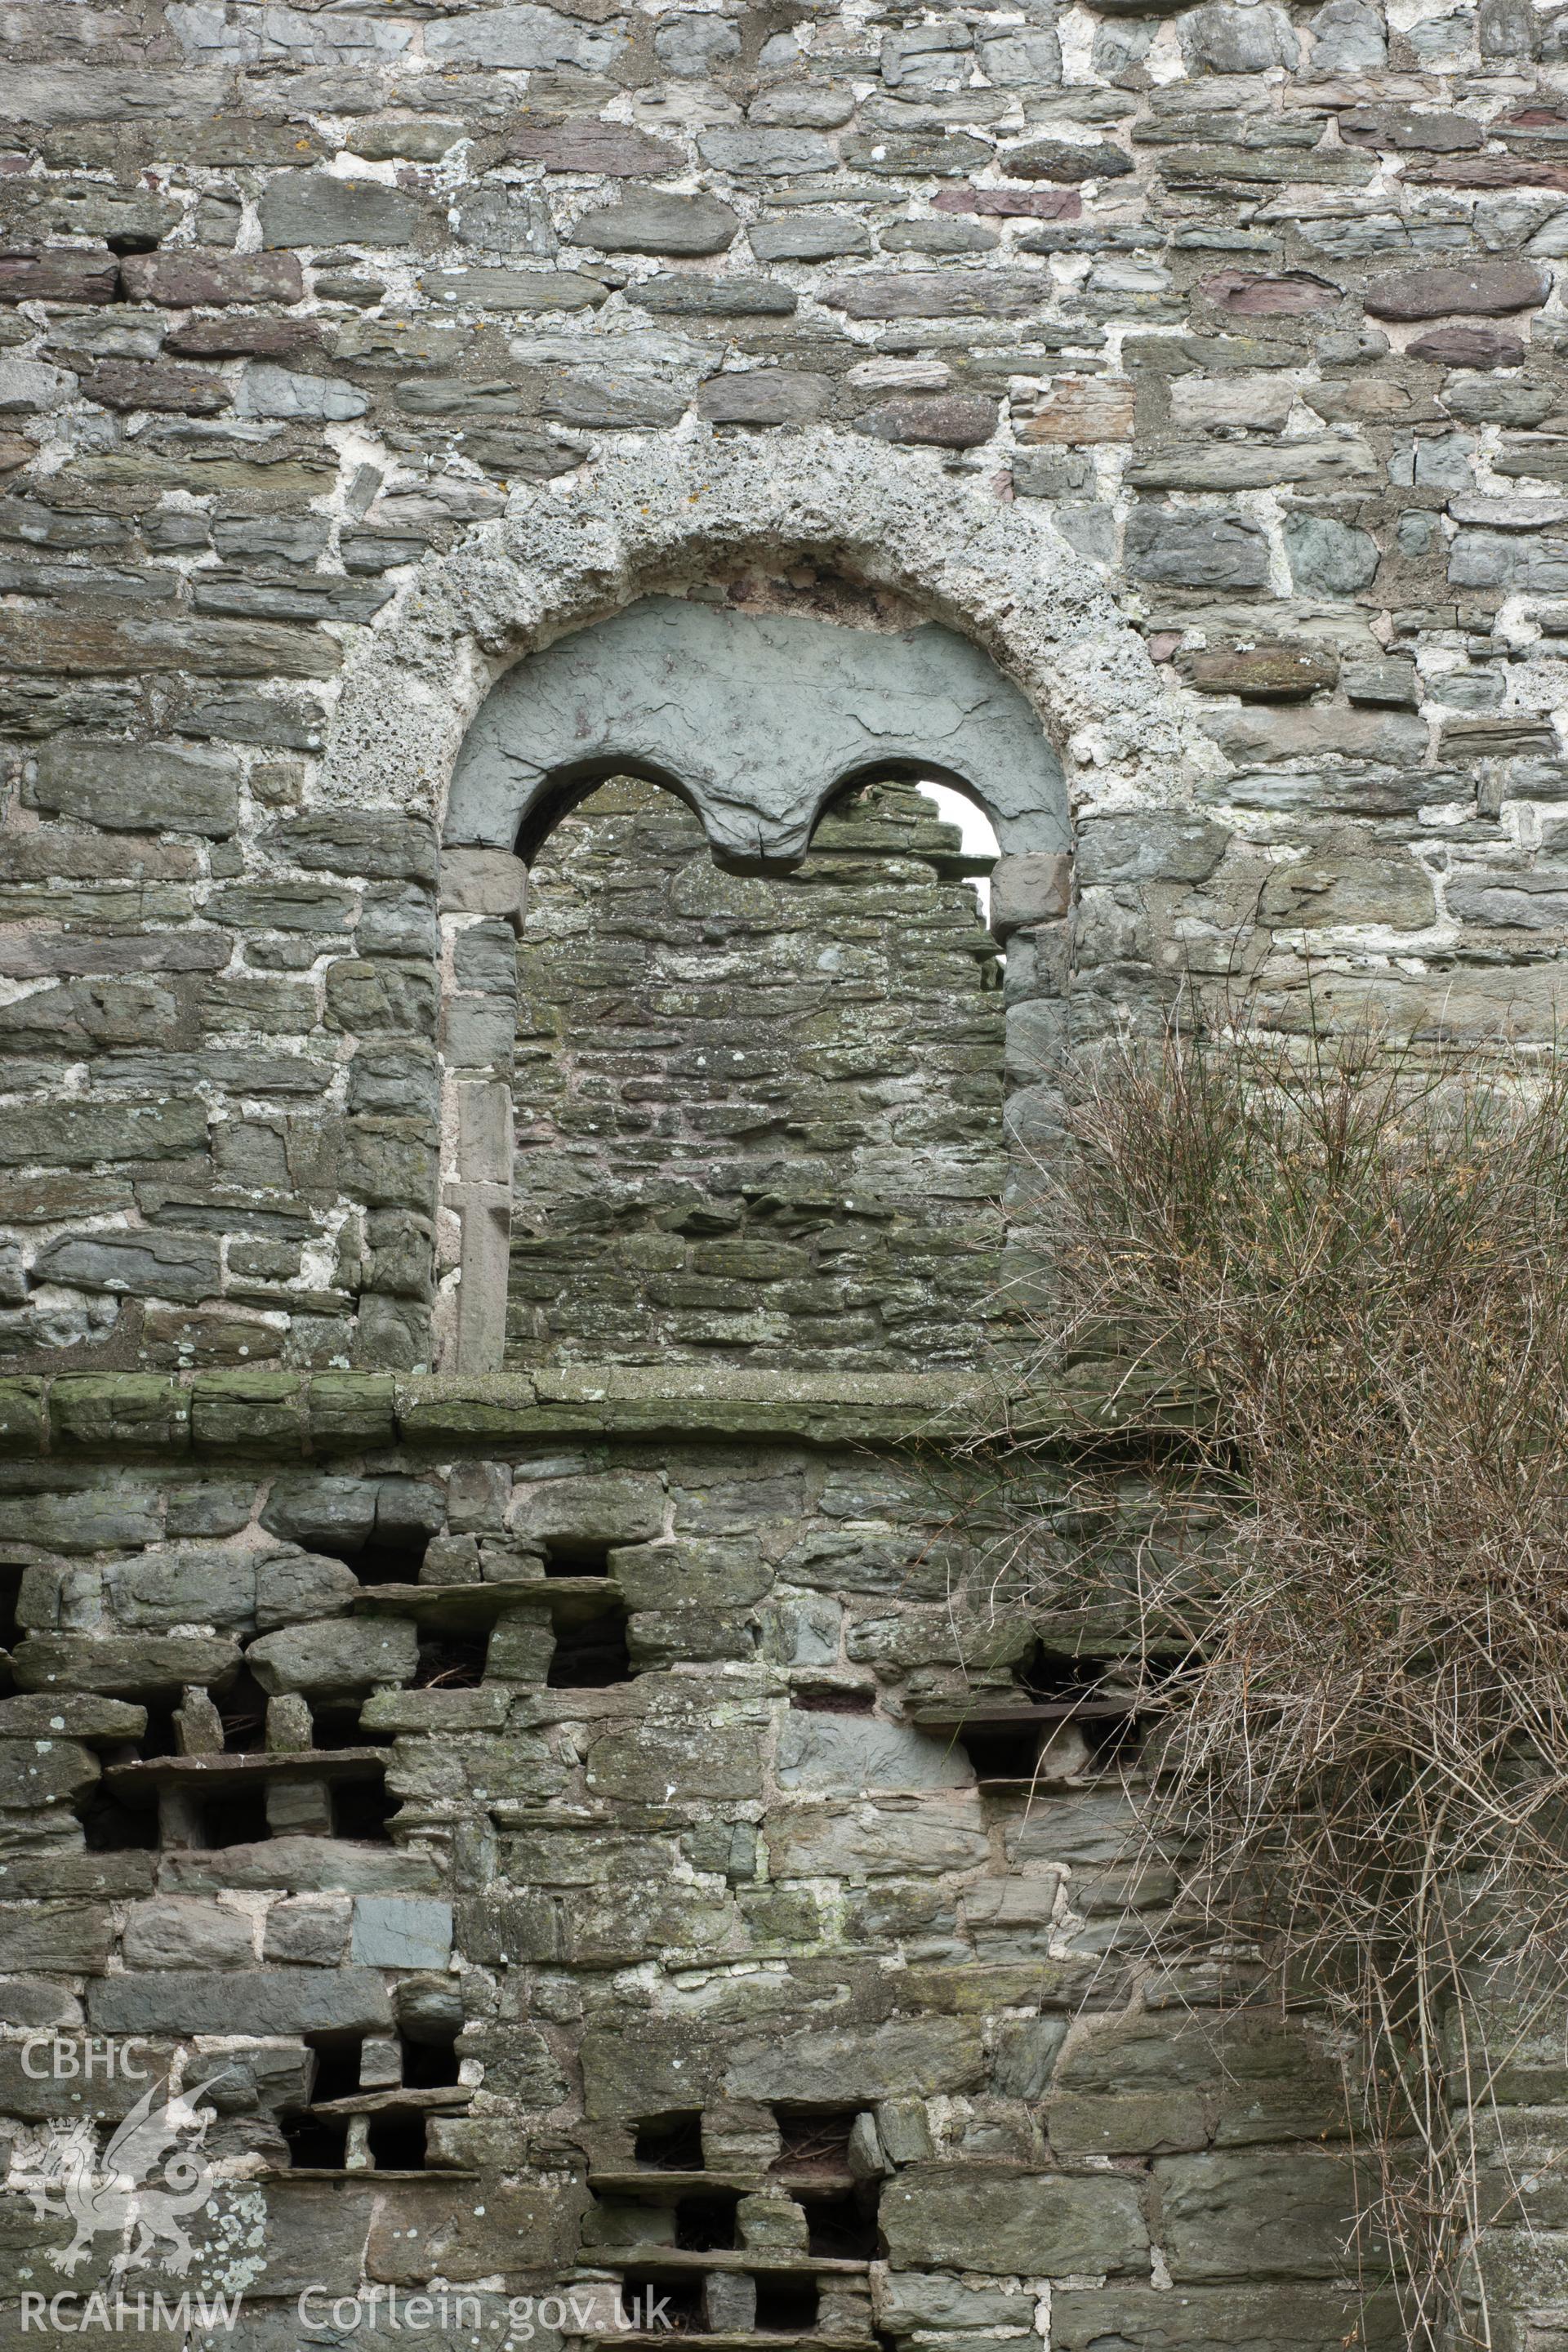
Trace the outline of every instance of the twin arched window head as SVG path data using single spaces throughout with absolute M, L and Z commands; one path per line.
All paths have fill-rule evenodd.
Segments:
M 449 1255 L 460 1263 L 447 1358 L 468 1370 L 497 1364 L 739 1362 L 785 1369 L 921 1370 L 971 1360 L 1001 1315 L 1002 1030 L 996 954 L 967 880 L 987 863 L 915 783 L 935 776 L 984 806 L 1004 851 L 1063 848 L 1068 828 L 1059 766 L 1025 700 L 972 645 L 936 626 L 886 631 L 661 596 L 532 656 L 497 687 L 472 726 L 454 778 L 446 839 L 458 852 L 521 855 L 530 867 L 528 919 L 517 945 L 515 1017 L 473 980 L 510 973 L 512 940 L 502 915 L 447 908 L 454 992 L 447 1007 Z
M 809 614 L 760 612 L 677 597 L 652 597 L 529 658 L 496 687 L 471 726 L 454 775 L 444 835 L 448 845 L 510 850 L 528 862 L 572 799 L 612 774 L 630 772 L 666 783 L 690 801 L 717 858 L 743 866 L 784 867 L 805 855 L 823 809 L 847 782 L 868 776 L 931 777 L 966 788 L 989 817 L 1004 853 L 1068 850 L 1068 824 L 1061 767 L 1024 696 L 969 641 L 931 624 L 900 629 L 854 628 Z

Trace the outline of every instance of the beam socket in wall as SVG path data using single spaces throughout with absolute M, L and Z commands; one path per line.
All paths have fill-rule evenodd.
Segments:
M 561 1689 L 584 1689 L 606 1687 L 629 1681 L 635 1677 L 627 1641 L 627 1613 L 624 1603 L 617 1601 L 585 1617 L 556 1623 L 555 1644 L 546 1677 L 547 1687 Z
M 701 2126 L 702 2119 L 700 2109 L 666 2112 L 639 2120 L 635 2126 L 634 2157 L 636 2164 L 660 2170 L 698 2171 L 704 2169 Z

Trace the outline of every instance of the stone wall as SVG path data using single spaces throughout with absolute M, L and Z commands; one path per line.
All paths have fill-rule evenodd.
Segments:
M 1032 1236 L 1021 1179 L 1058 1131 L 1052 1057 L 1165 1010 L 1186 984 L 1288 1025 L 1385 1014 L 1426 1040 L 1553 1031 L 1563 946 L 1568 18 L 1525 0 L 261 5 L 261 0 L 20 0 L 0 10 L 0 2328 L 20 2337 L 22 2296 L 109 2283 L 117 2239 L 51 2262 L 23 2184 L 46 2123 L 124 2111 L 139 2085 L 56 2095 L 27 2037 L 143 2036 L 159 2080 L 205 2085 L 218 2185 L 190 2278 L 245 2290 L 240 2335 L 408 2349 L 384 2296 L 471 2291 L 442 2338 L 615 2342 L 607 2300 L 661 2294 L 708 2351 L 1322 2352 L 1391 2338 L 1359 2310 L 1342 2096 L 1320 2021 L 1227 2007 L 1234 1972 L 1167 1916 L 1170 1884 L 1133 1868 L 1137 1733 L 985 1597 L 942 1452 L 982 1407 L 929 1369 L 964 1357 Z M 690 614 L 806 609 L 1038 720 L 1025 751 L 995 761 L 1010 1180 L 996 1170 L 996 994 L 939 829 L 878 802 L 876 1076 L 846 1119 L 834 1038 L 864 1054 L 871 1014 L 844 991 L 825 1046 L 767 1001 L 778 908 L 827 905 L 863 862 L 799 777 L 755 811 L 734 773 L 660 817 L 697 915 L 647 923 L 638 987 L 746 950 L 718 1024 L 766 1024 L 799 1133 L 704 1159 L 681 1233 L 663 1194 L 585 1242 L 594 1214 L 643 1183 L 626 1106 L 612 1149 L 555 1107 L 589 1101 L 588 985 L 563 894 L 604 871 L 586 814 L 536 857 L 534 929 L 505 830 L 453 830 L 447 786 L 533 657 L 661 600 Z M 1549 2352 L 1568 2336 L 1560 2053 L 1531 2042 L 1489 2122 L 1529 2162 L 1503 2179 L 1487 2250 L 1498 2352 Z M 819 1160 L 896 1220 L 798 1223 Z M 300 2331 L 300 2288 L 383 2291 L 363 2326 Z M 541 1027 L 563 1039 L 546 1129 L 531 1095 Z M 509 971 L 520 931 L 529 1021 L 519 1054 Z M 515 1160 L 520 1268 L 502 1361 Z
M 1333 2347 L 1363 2323 L 1344 2239 L 1352 2190 L 1343 2087 L 1316 2020 L 1228 2007 L 1213 1960 L 1162 1927 L 1171 1881 L 1139 1866 L 1123 1775 L 1136 1772 L 1136 1724 L 1066 1714 L 1087 1662 L 991 1606 L 994 1562 L 951 1525 L 952 1486 L 906 1445 L 964 1402 L 940 1381 L 731 1374 L 681 1404 L 624 1374 L 620 1399 L 574 1402 L 572 1376 L 489 1385 L 249 1373 L 174 1381 L 70 1378 L 2 1397 L 13 1431 L 0 1473 L 0 1534 L 17 1618 L 0 1731 L 0 2129 L 19 2180 L 41 2126 L 65 2113 L 122 2116 L 139 2086 L 37 2080 L 46 2046 L 142 2036 L 142 2061 L 213 2115 L 201 2147 L 216 2171 L 185 2286 L 243 2293 L 240 2346 L 346 2341 L 353 2328 L 300 2329 L 298 2296 L 362 2296 L 360 2336 L 394 2340 L 384 2292 L 468 2291 L 478 2310 L 441 2335 L 502 2338 L 509 2297 L 575 2294 L 567 2336 L 617 2342 L 612 2302 L 661 2294 L 700 2341 L 978 2352 L 992 2345 Z M 15 2189 L 1 2192 L 0 2331 L 12 2341 L 69 2221 L 39 2225 Z M 112 2299 L 110 2231 L 68 2284 Z M 122 2291 L 168 2284 L 146 2251 Z M 1102 1626 L 1098 1664 L 1114 1687 L 1115 1630 Z M 1362 2341 L 1386 2340 L 1375 2297 Z
M 911 786 L 866 787 L 823 819 L 805 861 L 784 878 L 734 876 L 715 866 L 697 817 L 657 786 L 604 786 L 561 823 L 534 863 L 520 964 L 516 1164 L 509 1357 L 522 1363 L 568 1360 L 927 1368 L 973 1356 L 1005 1310 L 1001 1290 L 1002 1002 L 997 953 L 967 884 L 958 835 Z M 510 959 L 510 934 L 496 926 L 495 950 Z
M 817 483 L 846 525 L 826 559 L 943 579 L 942 618 L 1017 658 L 1101 584 L 1154 663 L 1141 669 L 1101 625 L 1025 677 L 1068 765 L 1079 824 L 1072 1029 L 1087 1034 L 1192 976 L 1255 982 L 1279 1020 L 1369 1007 L 1415 1027 L 1547 1029 L 1556 1007 L 1562 530 L 1560 27 L 1549 8 L 1275 5 L 909 9 L 274 9 L 231 1 L 120 10 L 18 6 L 6 18 L 0 243 L 5 825 L 5 1199 L 1 1314 L 14 1361 L 426 1363 L 436 1234 L 434 849 L 414 822 L 438 800 L 456 715 L 418 634 L 494 610 L 506 561 L 534 564 L 542 634 L 639 592 L 700 582 L 716 530 L 794 562 Z M 420 678 L 418 797 L 393 783 L 377 716 Z M 1178 814 L 1136 825 L 1116 766 L 1140 751 Z M 479 692 L 520 646 L 487 617 L 458 667 Z M 665 548 L 635 580 L 611 541 Z

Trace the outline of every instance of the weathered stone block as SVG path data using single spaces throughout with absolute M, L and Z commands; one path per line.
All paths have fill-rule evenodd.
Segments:
M 743 1799 L 761 1793 L 761 1763 L 755 1726 L 684 1714 L 662 1720 L 656 1718 L 600 1730 L 588 1749 L 587 1780 L 589 1790 L 598 1795 L 661 1801 L 664 1790 L 679 1786 L 688 1798 Z
M 50 1383 L 49 1419 L 52 1441 L 63 1450 L 74 1447 L 124 1453 L 179 1451 L 187 1444 L 189 1430 L 189 1394 L 174 1381 L 153 1374 L 121 1373 L 103 1375 L 64 1375 Z
M 271 1963 L 336 1968 L 347 1958 L 353 1907 L 346 1896 L 291 1897 L 273 1905 L 267 1913 L 262 1948 L 263 1960 Z
M 1094 2352 L 1110 2341 L 1148 2352 L 1340 2352 L 1347 2341 L 1365 2344 L 1371 2352 L 1392 2352 L 1401 2336 L 1392 2296 L 1373 2294 L 1364 2302 L 1357 2291 L 1293 2283 L 1288 2286 L 1237 2286 L 1170 2292 L 1136 2284 L 1058 2288 L 1052 2296 L 1052 2343 L 1062 2352 Z M 1355 0 L 1330 0 L 1330 8 L 1352 6 Z
M 973 1772 L 964 1753 L 953 1744 L 905 1727 L 858 1717 L 793 1711 L 785 1717 L 780 1736 L 775 1771 L 781 1787 L 846 1796 L 874 1790 L 965 1787 L 973 1784 Z
M 1027 180 L 1047 180 L 1062 184 L 1117 178 L 1130 174 L 1134 169 L 1132 158 L 1126 150 L 1105 141 L 1072 141 L 1044 139 L 1005 150 L 1003 161 L 1007 174 Z
M 884 2188 L 879 2212 L 892 2264 L 900 2270 L 945 2265 L 963 2272 L 1043 2276 L 1121 2273 L 1144 2266 L 1149 2239 L 1134 2180 L 1115 2175 L 1079 2178 L 973 2173 L 948 2168 L 910 2168 Z
M 1352 595 L 1371 583 L 1379 564 L 1379 548 L 1373 536 L 1328 516 L 1295 513 L 1287 519 L 1284 535 L 1293 583 L 1300 594 L 1336 596 Z
M 1018 426 L 1018 438 L 1026 445 L 1049 444 L 1087 445 L 1115 443 L 1132 438 L 1136 387 L 1129 381 L 1115 377 L 1060 378 L 1035 403 L 1029 415 Z
M 1161 2237 L 1173 2279 L 1182 2282 L 1226 2277 L 1255 2278 L 1260 2275 L 1334 2276 L 1343 2271 L 1353 2226 L 1357 2193 L 1349 2158 L 1328 2151 L 1276 2154 L 1251 2148 L 1244 2154 L 1181 2156 L 1156 2159 L 1154 2170 L 1162 2204 Z
M 1364 307 L 1375 317 L 1402 320 L 1438 318 L 1449 314 L 1494 315 L 1538 307 L 1549 298 L 1551 275 L 1531 261 L 1516 260 L 1436 267 L 1400 273 L 1373 281 L 1363 295 Z
M 535 1485 L 520 1498 L 512 1516 L 512 1531 L 525 1542 L 624 1545 L 650 1540 L 661 1534 L 664 1513 L 663 1492 L 659 1479 L 649 1473 L 558 1477 Z
M 1124 2095 L 1064 2093 L 1048 2100 L 1043 2118 L 1053 2151 L 1068 2160 L 1088 2155 L 1167 2154 L 1204 2147 L 1209 2134 L 1203 2101 L 1191 2092 L 1145 2092 Z
M 452 1956 L 452 1907 L 447 1902 L 418 1896 L 363 1895 L 354 1899 L 352 1957 L 356 1964 L 383 1969 L 445 1969 Z
M 1072 857 L 1065 854 L 1035 852 L 999 858 L 991 872 L 990 928 L 998 940 L 1005 940 L 1016 930 L 1059 919 L 1069 911 L 1073 868 Z
M 263 246 L 269 247 L 310 247 L 347 244 L 396 247 L 409 245 L 416 236 L 426 214 L 417 199 L 377 181 L 344 179 L 325 173 L 294 172 L 277 174 L 268 180 L 259 205 Z
M 113 254 L 74 247 L 62 247 L 31 254 L 0 256 L 0 303 L 16 304 L 36 300 L 90 304 L 110 303 L 115 299 L 119 282 L 119 264 Z
M 694 405 L 698 415 L 711 423 L 798 425 L 811 423 L 823 414 L 832 401 L 833 386 L 829 377 L 784 368 L 759 368 L 742 372 L 727 372 L 712 378 L 699 390 Z
M 951 268 L 928 271 L 901 271 L 886 276 L 868 274 L 851 277 L 828 289 L 825 299 L 854 320 L 1022 316 L 1048 298 L 1048 281 L 1029 272 L 1014 271 L 1003 273 Z
M 15 1165 L 86 1166 L 100 1160 L 154 1160 L 179 1158 L 205 1149 L 207 1118 L 203 1104 L 188 1101 L 136 1102 L 89 1100 L 13 1108 L 0 1127 L 0 1161 Z
M 1266 706 L 1205 715 L 1205 728 L 1237 764 L 1279 761 L 1307 761 L 1318 755 L 1373 760 L 1402 767 L 1418 765 L 1426 760 L 1428 739 L 1426 725 L 1413 715 L 1392 711 Z
M 877 2322 L 900 2338 L 932 2330 L 991 2336 L 1017 2328 L 1028 2313 L 1026 2292 L 964 2284 L 943 2271 L 889 2271 L 877 2294 Z
M 230 2032 L 240 2020 L 247 2032 L 259 2036 L 321 2032 L 374 2032 L 392 2026 L 392 2008 L 381 1977 L 368 1969 L 248 1969 L 212 1974 L 173 1968 L 144 1975 L 128 1973 L 100 1980 L 89 1990 L 89 2016 L 94 2030 L 113 2034 Z
M 268 1694 L 296 1690 L 309 1696 L 350 1696 L 383 1685 L 410 1682 L 417 1665 L 416 1628 L 409 1621 L 363 1618 L 348 1622 L 336 1619 L 288 1627 L 252 1643 L 246 1654 L 246 1663 Z
M 1081 827 L 1078 858 L 1079 883 L 1084 887 L 1146 881 L 1202 881 L 1214 873 L 1225 856 L 1230 835 L 1212 819 L 1152 814 L 1144 816 L 1098 818 Z
M 304 1388 L 299 1377 L 286 1372 L 243 1371 L 200 1374 L 192 1390 L 192 1434 L 195 1444 L 251 1454 L 299 1453 L 304 1427 Z
M 18 1686 L 24 1691 L 76 1690 L 137 1696 L 178 1692 L 189 1684 L 219 1688 L 230 1679 L 239 1662 L 238 1646 L 231 1640 L 207 1635 L 91 1635 L 33 1633 L 13 1652 L 13 1666 Z
M 985 2061 L 982 2028 L 974 2020 L 935 2016 L 834 2030 L 797 2032 L 780 2027 L 768 2033 L 745 2033 L 733 2048 L 724 2067 L 724 2087 L 729 2097 L 770 2101 L 796 2099 L 831 2106 L 865 2105 L 912 2095 L 929 2098 L 976 2091 L 984 2081 Z
M 303 280 L 299 262 L 284 253 L 238 255 L 181 248 L 127 256 L 121 266 L 125 292 L 132 299 L 172 308 L 216 307 L 233 303 L 293 303 L 302 299 Z
M 964 448 L 976 446 L 993 437 L 998 416 L 994 403 L 974 395 L 955 394 L 916 395 L 889 401 L 869 411 L 863 421 L 865 430 L 879 439 L 902 444 Z
M 605 252 L 631 251 L 668 256 L 704 256 L 726 251 L 739 231 L 739 217 L 731 207 L 708 195 L 669 195 L 648 191 L 624 197 L 612 205 L 591 209 L 579 215 L 572 232 L 573 242 Z
M 253 1922 L 241 1913 L 214 1902 L 191 1898 L 169 1898 L 132 1906 L 125 1921 L 123 1950 L 128 1969 L 176 1969 L 194 1970 L 248 1969 L 255 1959 Z
M 112 1917 L 107 1906 L 77 1901 L 30 1905 L 0 1903 L 0 1969 L 9 1972 L 47 1972 L 100 1975 L 105 1969 L 113 1943 Z
M 1197 589 L 1255 590 L 1267 584 L 1268 550 L 1266 536 L 1257 525 L 1237 518 L 1219 518 L 1140 502 L 1129 519 L 1126 535 L 1126 562 L 1132 577 L 1165 585 Z
M 773 1584 L 773 1573 L 752 1541 L 687 1538 L 614 1549 L 610 1560 L 610 1571 L 631 1609 L 640 1611 L 710 1605 L 741 1610 L 762 1598 Z

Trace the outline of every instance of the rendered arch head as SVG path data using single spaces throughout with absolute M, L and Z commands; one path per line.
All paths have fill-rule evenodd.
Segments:
M 563 807 L 607 774 L 631 772 L 675 788 L 698 810 L 715 854 L 736 864 L 785 866 L 805 855 L 820 809 L 845 782 L 866 774 L 928 776 L 966 786 L 989 814 L 1004 853 L 1068 848 L 1068 820 L 1061 766 L 1026 699 L 974 645 L 936 624 L 897 629 L 856 627 L 821 617 L 742 610 L 655 595 L 526 659 L 495 688 L 473 721 L 456 768 L 444 836 L 449 845 L 515 849 L 527 857 Z

